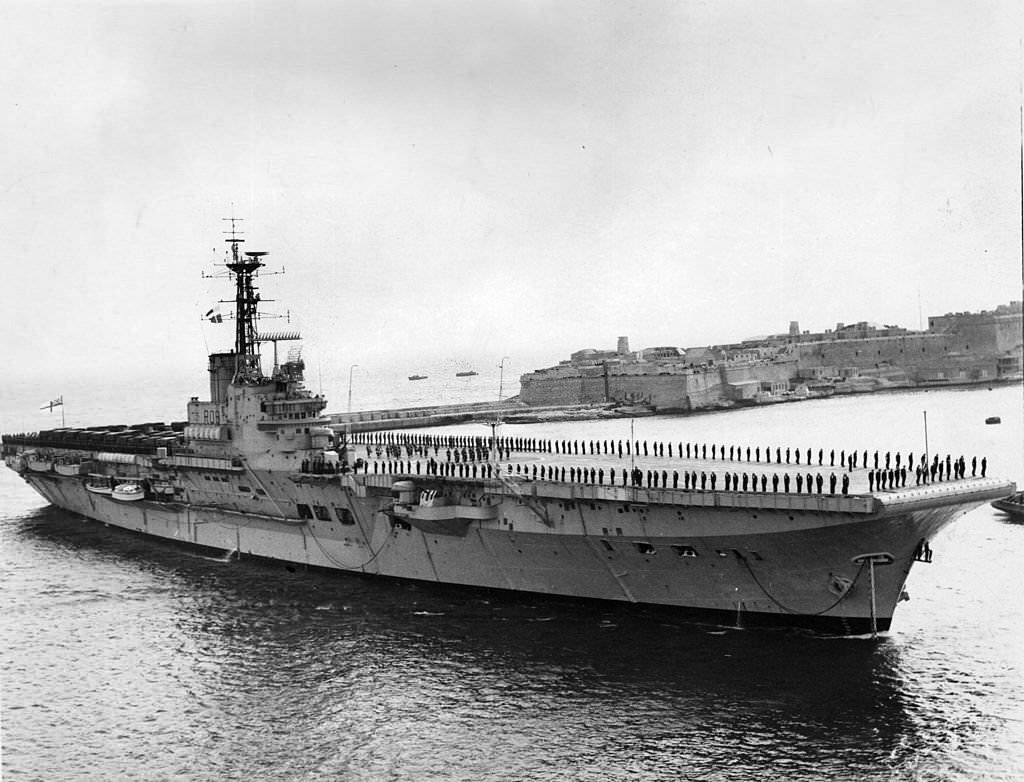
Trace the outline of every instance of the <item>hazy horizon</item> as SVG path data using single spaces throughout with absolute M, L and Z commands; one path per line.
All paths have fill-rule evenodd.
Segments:
M 106 3 L 6 4 L 0 11 L 6 33 L 0 221 L 5 239 L 2 362 L 25 378 L 125 371 L 140 378 L 164 369 L 205 379 L 205 351 L 230 345 L 231 326 L 204 324 L 202 314 L 232 291 L 227 281 L 203 278 L 223 256 L 223 217 L 241 216 L 248 250 L 269 250 L 268 267 L 289 273 L 263 279 L 264 311 L 289 315 L 289 327 L 303 329 L 311 377 L 329 379 L 334 397 L 344 393 L 350 365 L 412 375 L 418 364 L 495 365 L 505 356 L 509 377 L 558 362 L 579 348 L 612 348 L 621 334 L 635 347 L 715 345 L 786 330 L 791 319 L 812 332 L 863 320 L 918 328 L 931 315 L 988 309 L 1020 298 L 1020 4 L 833 3 L 523 2 L 484 4 L 428 1 L 419 3 Z

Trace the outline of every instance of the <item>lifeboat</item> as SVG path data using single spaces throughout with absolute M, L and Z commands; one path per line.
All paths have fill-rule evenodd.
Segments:
M 129 502 L 138 501 L 144 499 L 145 493 L 141 486 L 136 483 L 123 483 L 115 486 L 111 493 L 111 498 L 124 502 Z
M 27 465 L 30 470 L 37 472 L 48 472 L 52 470 L 53 466 L 53 460 L 36 453 L 29 453 L 26 458 Z
M 55 471 L 60 475 L 69 476 L 74 476 L 79 474 L 81 470 L 81 462 L 74 460 L 65 458 L 61 458 L 56 461 L 53 466 Z
M 85 488 L 92 493 L 109 495 L 113 492 L 110 484 L 110 480 L 106 475 L 88 475 L 85 484 Z

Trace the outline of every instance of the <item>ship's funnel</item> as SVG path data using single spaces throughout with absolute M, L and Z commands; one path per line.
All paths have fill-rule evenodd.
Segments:
M 210 387 L 210 402 L 225 403 L 227 399 L 228 389 L 235 372 L 236 364 L 235 359 L 237 355 L 233 352 L 210 354 L 209 359 Z

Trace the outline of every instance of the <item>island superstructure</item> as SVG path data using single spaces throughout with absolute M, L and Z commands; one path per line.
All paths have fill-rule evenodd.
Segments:
M 209 401 L 189 400 L 187 421 L 3 435 L 4 461 L 53 505 L 101 522 L 180 543 L 317 568 L 456 585 L 655 606 L 726 624 L 785 624 L 849 635 L 888 628 L 913 563 L 928 560 L 929 542 L 945 526 L 972 507 L 1013 492 L 1014 484 L 966 469 L 965 460 L 925 461 L 912 455 L 894 465 L 865 464 L 869 456 L 766 444 L 667 443 L 627 443 L 630 470 L 624 473 L 622 446 L 537 438 L 475 437 L 367 432 L 351 435 L 322 415 L 327 400 L 304 387 L 302 358 L 296 350 L 278 365 L 277 342 L 297 340 L 295 332 L 259 333 L 259 275 L 265 253 L 241 251 L 242 238 L 231 233 L 226 269 L 235 287 L 235 349 L 209 355 Z M 274 368 L 265 375 L 260 346 L 274 345 Z

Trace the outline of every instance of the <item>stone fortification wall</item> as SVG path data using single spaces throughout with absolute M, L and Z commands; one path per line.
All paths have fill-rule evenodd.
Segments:
M 788 383 L 797 376 L 797 362 L 795 358 L 784 361 L 763 361 L 735 364 L 723 364 L 720 369 L 722 383 L 730 385 L 736 385 L 755 381 L 771 384 Z
M 674 373 L 654 374 L 623 373 L 608 376 L 608 397 L 610 402 L 645 405 L 658 409 L 689 409 L 687 394 L 687 375 Z
M 690 369 L 681 367 L 659 367 L 655 365 L 644 365 L 627 372 L 609 372 L 606 377 L 603 370 L 587 370 L 586 374 L 571 375 L 564 371 L 550 372 L 541 371 L 527 374 L 521 378 L 520 400 L 528 405 L 575 404 L 623 404 L 642 405 L 662 410 L 688 410 L 712 406 L 724 400 L 724 390 L 720 370 L 716 367 Z
M 713 406 L 723 400 L 723 389 L 719 371 L 716 367 L 688 369 L 680 367 L 667 368 L 647 367 L 647 375 L 636 372 L 609 375 L 608 402 L 646 405 L 658 410 L 689 410 Z
M 558 375 L 546 376 L 540 373 L 534 373 L 521 377 L 521 388 L 519 396 L 524 403 L 535 406 L 548 405 L 574 405 L 583 403 L 585 379 L 581 376 L 570 376 Z
M 979 354 L 1000 354 L 1020 349 L 1022 341 L 1020 317 L 1001 317 L 986 321 L 970 321 L 958 323 L 954 335 L 956 342 L 955 350 Z
M 956 336 L 948 334 L 915 334 L 893 337 L 885 337 L 856 340 L 845 340 L 799 344 L 794 347 L 798 357 L 798 367 L 802 370 L 814 367 L 825 367 L 856 368 L 860 370 L 871 370 L 889 366 L 901 367 L 912 379 L 916 377 L 918 367 L 926 366 L 945 359 L 956 346 Z
M 721 375 L 717 367 L 710 367 L 704 370 L 695 370 L 687 375 L 687 385 L 686 396 L 689 409 L 698 409 L 712 407 L 721 402 L 724 397 L 724 390 L 721 380 Z
M 909 386 L 943 382 L 975 382 L 1018 374 L 1023 363 L 1020 303 L 1011 303 L 1016 312 L 960 314 L 931 318 L 929 332 L 910 332 L 892 327 L 862 338 L 850 338 L 847 332 L 828 338 L 772 343 L 756 353 L 724 349 L 715 354 L 713 364 L 709 352 L 695 347 L 687 354 L 692 364 L 652 361 L 615 361 L 608 364 L 568 363 L 522 375 L 520 399 L 528 405 L 633 404 L 664 410 L 682 410 L 712 407 L 727 401 L 742 402 L 758 399 L 762 393 L 777 395 L 792 390 L 803 381 L 811 385 L 844 377 L 846 386 L 860 378 L 873 387 Z M 588 358 L 599 355 L 597 351 L 581 351 Z

